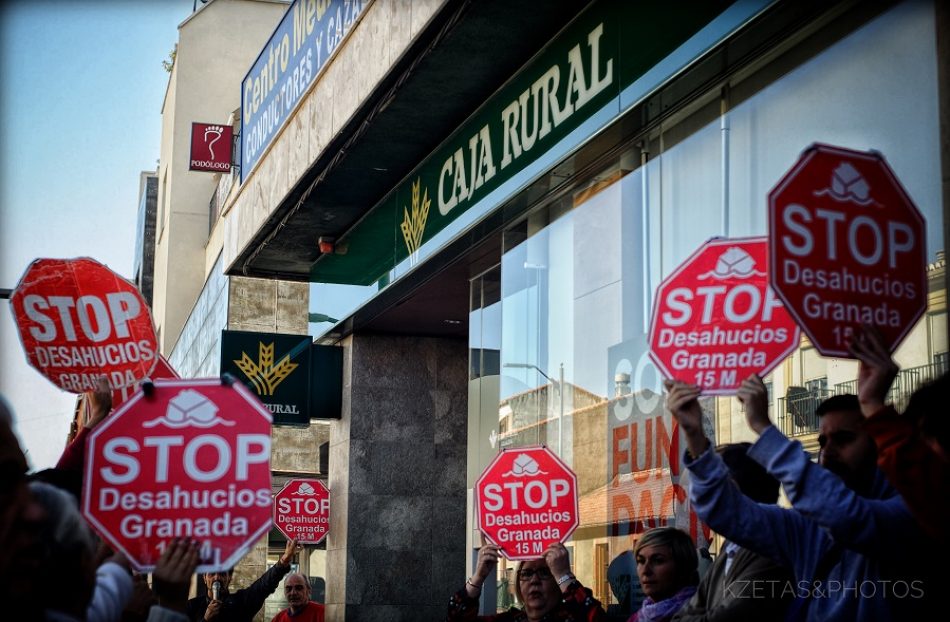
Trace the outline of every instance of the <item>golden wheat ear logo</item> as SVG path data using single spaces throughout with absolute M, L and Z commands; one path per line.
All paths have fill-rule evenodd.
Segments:
M 412 184 L 412 199 L 411 212 L 404 207 L 404 219 L 400 226 L 410 255 L 418 250 L 421 245 L 431 202 L 426 188 L 420 199 L 421 183 L 421 177 Z
M 278 385 L 285 379 L 297 368 L 298 364 L 291 362 L 289 354 L 284 356 L 278 364 L 274 365 L 274 344 L 265 344 L 260 341 L 258 359 L 256 363 L 243 351 L 241 359 L 233 361 L 251 382 L 257 394 L 263 396 L 272 396 Z

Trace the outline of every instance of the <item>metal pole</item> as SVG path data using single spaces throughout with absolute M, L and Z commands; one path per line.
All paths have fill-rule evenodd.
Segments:
M 721 205 L 721 228 L 723 236 L 728 237 L 730 224 L 729 203 L 729 171 L 730 167 L 729 158 L 729 133 L 730 129 L 728 116 L 729 106 L 729 97 L 730 93 L 728 84 L 722 88 L 720 101 L 721 109 L 721 156 L 722 160 L 721 167 L 722 180 Z
M 563 444 L 563 428 L 564 406 L 564 366 L 561 362 L 559 373 L 559 401 L 560 405 L 559 412 L 558 450 L 558 456 L 563 458 L 562 454 Z

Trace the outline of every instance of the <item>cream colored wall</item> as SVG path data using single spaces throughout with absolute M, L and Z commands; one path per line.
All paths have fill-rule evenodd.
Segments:
M 327 64 L 308 95 L 304 98 L 242 186 L 231 203 L 225 206 L 224 259 L 225 270 L 231 269 L 235 259 L 313 161 L 317 159 L 332 137 L 344 127 L 359 106 L 406 50 L 409 44 L 447 0 L 375 0 L 367 8 L 344 42 Z
M 164 347 L 165 338 L 166 310 L 169 275 L 169 235 L 168 231 L 169 213 L 169 203 L 168 180 L 171 170 L 171 155 L 173 146 L 175 111 L 174 101 L 177 93 L 177 63 L 171 71 L 162 108 L 162 127 L 160 153 L 158 172 L 158 185 L 156 225 L 156 245 L 154 263 L 153 300 L 152 313 L 159 339 L 160 350 L 167 355 L 171 349 Z
M 209 240 L 208 221 L 209 202 L 214 189 L 214 174 L 188 171 L 192 122 L 226 122 L 229 114 L 240 105 L 240 83 L 287 8 L 287 3 L 268 0 L 213 0 L 194 13 L 179 26 L 179 41 L 176 61 L 171 75 L 162 113 L 163 123 L 159 178 L 159 203 L 167 202 L 156 248 L 154 311 L 156 326 L 160 331 L 162 352 L 168 354 L 174 346 L 206 279 L 207 274 L 206 247 Z M 207 254 L 217 256 L 217 250 L 210 249 Z

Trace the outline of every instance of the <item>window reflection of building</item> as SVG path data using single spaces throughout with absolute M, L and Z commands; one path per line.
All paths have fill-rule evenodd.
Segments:
M 499 424 L 499 448 L 522 446 L 530 444 L 549 444 L 550 439 L 557 440 L 560 414 L 563 400 L 564 415 L 565 439 L 569 436 L 573 414 L 605 399 L 566 382 L 563 387 L 564 395 L 560 397 L 553 385 L 544 385 L 512 396 L 501 403 L 498 410 L 502 417 Z
M 573 537 L 575 574 L 608 604 L 614 598 L 604 583 L 604 565 L 630 547 L 644 527 L 675 522 L 699 539 L 710 536 L 689 514 L 685 493 L 689 479 L 680 462 L 683 451 L 657 388 L 642 381 L 645 339 L 655 286 L 700 244 L 713 235 L 762 235 L 766 232 L 765 196 L 798 154 L 812 140 L 881 150 L 899 170 L 903 183 L 924 213 L 929 229 L 928 310 L 894 355 L 902 368 L 889 397 L 900 408 L 915 389 L 948 368 L 946 265 L 940 236 L 943 226 L 938 175 L 931 164 L 916 172 L 917 163 L 938 161 L 936 109 L 926 95 L 936 88 L 931 39 L 907 35 L 933 31 L 933 13 L 911 3 L 898 6 L 858 27 L 843 39 L 816 23 L 810 31 L 820 43 L 799 46 L 791 41 L 721 85 L 709 88 L 605 157 L 597 153 L 585 160 L 574 183 L 506 233 L 501 269 L 501 361 L 529 361 L 549 375 L 563 359 L 566 371 L 565 458 L 577 474 L 580 491 L 580 525 Z M 856 391 L 857 362 L 821 357 L 804 336 L 800 346 L 766 377 L 772 421 L 811 451 L 817 450 L 817 405 L 830 395 Z M 532 385 L 523 374 L 517 383 L 502 369 L 497 402 L 485 411 L 497 433 L 497 449 L 549 442 L 557 410 L 555 384 Z M 702 401 L 716 443 L 754 441 L 737 400 L 721 396 Z M 610 351 L 630 343 L 627 368 L 618 371 Z M 910 120 L 903 112 L 910 98 L 925 113 Z M 854 118 L 878 118 L 874 129 L 853 127 Z M 525 264 L 545 265 L 544 278 Z M 900 47 L 900 58 L 888 52 Z

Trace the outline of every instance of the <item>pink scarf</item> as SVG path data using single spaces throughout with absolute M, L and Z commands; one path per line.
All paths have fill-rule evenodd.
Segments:
M 696 591 L 696 586 L 688 586 L 683 588 L 671 597 L 657 602 L 655 602 L 649 597 L 645 598 L 640 609 L 631 616 L 627 622 L 664 622 L 670 620 L 675 613 L 686 603 Z

